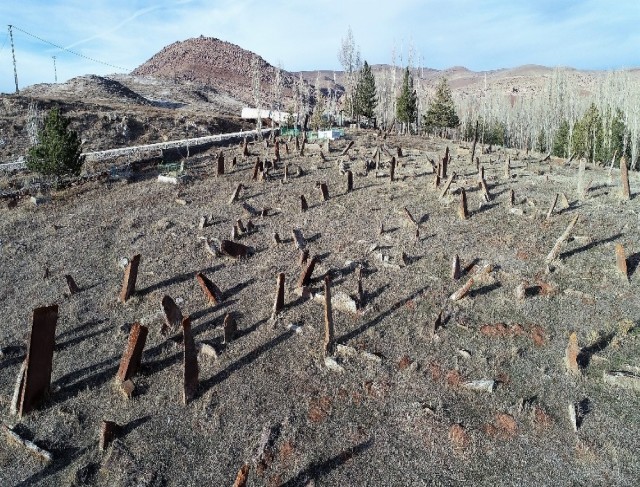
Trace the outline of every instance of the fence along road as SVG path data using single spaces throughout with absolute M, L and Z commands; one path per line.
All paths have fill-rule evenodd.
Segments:
M 218 142 L 253 136 L 257 136 L 259 132 L 263 135 L 270 133 L 273 129 L 269 128 L 267 129 L 221 134 L 156 143 L 136 146 L 123 147 L 101 151 L 88 152 L 81 154 L 85 157 L 85 161 L 101 161 L 123 156 L 132 155 L 139 156 L 146 153 L 168 149 L 195 147 L 209 143 Z M 0 164 L 0 171 L 17 170 L 26 168 L 25 162 L 20 161 L 10 163 Z

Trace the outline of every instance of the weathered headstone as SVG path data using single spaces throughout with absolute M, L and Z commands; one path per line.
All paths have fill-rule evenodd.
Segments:
M 224 175 L 225 170 L 224 161 L 224 155 L 222 151 L 221 150 L 217 158 L 217 167 L 216 174 L 217 176 Z
M 454 257 L 452 264 L 452 269 L 451 276 L 452 274 L 452 279 L 457 280 L 461 277 L 460 259 L 459 258 L 458 254 L 457 253 Z
M 620 161 L 621 188 L 621 192 L 622 198 L 626 200 L 630 200 L 631 195 L 628 174 L 628 170 L 626 158 L 622 157 Z
M 315 266 L 318 262 L 318 260 L 314 255 L 311 259 L 301 273 L 297 285 L 297 287 L 309 286 L 311 279 Z
M 202 273 L 197 273 L 196 278 L 208 302 L 212 303 L 216 305 L 220 303 L 223 299 L 222 294 L 219 288 L 209 279 Z
M 141 255 L 137 253 L 128 264 L 125 270 L 122 288 L 119 299 L 123 303 L 127 301 L 134 293 L 137 279 L 138 269 L 141 257 Z
M 351 192 L 353 189 L 353 175 L 352 171 L 348 170 L 346 171 L 347 181 L 347 192 Z
M 66 282 L 69 290 L 70 294 L 73 295 L 81 291 L 80 290 L 80 289 L 71 275 L 65 275 Z
M 626 258 L 624 248 L 620 243 L 615 244 L 616 261 L 616 265 L 618 270 L 623 277 L 628 281 L 628 271 Z
M 49 393 L 53 361 L 53 354 L 55 346 L 55 333 L 58 316 L 58 305 L 33 309 L 33 318 L 27 353 L 25 361 L 25 367 L 18 409 L 18 413 L 20 417 L 34 409 Z
M 170 296 L 166 295 L 162 298 L 161 305 L 165 319 L 165 323 L 166 329 L 163 328 L 164 331 L 172 331 L 178 328 L 182 322 L 183 318 L 182 312 L 173 299 Z
M 328 188 L 326 183 L 320 183 L 319 185 L 319 189 L 320 189 L 323 201 L 327 201 L 329 198 Z
M 127 346 L 121 360 L 118 372 L 115 379 L 122 383 L 132 378 L 138 370 L 140 363 L 148 332 L 148 328 L 138 323 L 134 323 L 131 328 L 129 335 Z
M 300 199 L 301 211 L 304 212 L 308 210 L 308 205 L 304 195 L 300 195 Z
M 228 240 L 222 240 L 220 245 L 220 249 L 221 253 L 227 256 L 234 258 L 241 258 L 245 257 L 249 255 L 249 248 L 242 244 Z
M 112 442 L 115 439 L 121 434 L 122 428 L 116 422 L 103 420 L 101 424 L 99 440 L 99 451 L 105 451 L 109 446 Z
M 465 220 L 469 218 L 469 215 L 467 206 L 467 202 L 466 193 L 464 189 L 465 188 L 461 188 L 460 193 L 460 200 L 458 212 L 460 218 Z

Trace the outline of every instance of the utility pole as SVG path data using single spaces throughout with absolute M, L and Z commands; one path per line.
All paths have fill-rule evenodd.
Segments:
M 15 84 L 16 90 L 16 94 L 19 93 L 18 82 L 17 71 L 14 45 L 12 31 L 12 25 L 8 25 L 9 33 L 11 44 L 13 61 L 14 75 Z
M 57 77 L 56 60 L 56 56 L 52 56 L 53 61 L 54 73 L 54 82 L 57 83 Z

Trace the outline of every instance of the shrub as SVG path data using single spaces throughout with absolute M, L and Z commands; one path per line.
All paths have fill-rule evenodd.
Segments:
M 70 121 L 61 115 L 58 108 L 54 108 L 46 115 L 43 128 L 39 134 L 37 145 L 29 149 L 26 165 L 28 169 L 48 176 L 79 175 L 83 162 L 81 155 L 81 142 L 77 133 L 68 128 Z

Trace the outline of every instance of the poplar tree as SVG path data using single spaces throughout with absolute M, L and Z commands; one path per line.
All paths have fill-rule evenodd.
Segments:
M 417 111 L 417 95 L 413 85 L 413 80 L 408 67 L 405 70 L 403 81 L 400 93 L 397 99 L 396 108 L 396 115 L 398 120 L 403 123 L 406 123 L 408 129 L 412 122 L 415 122 Z

